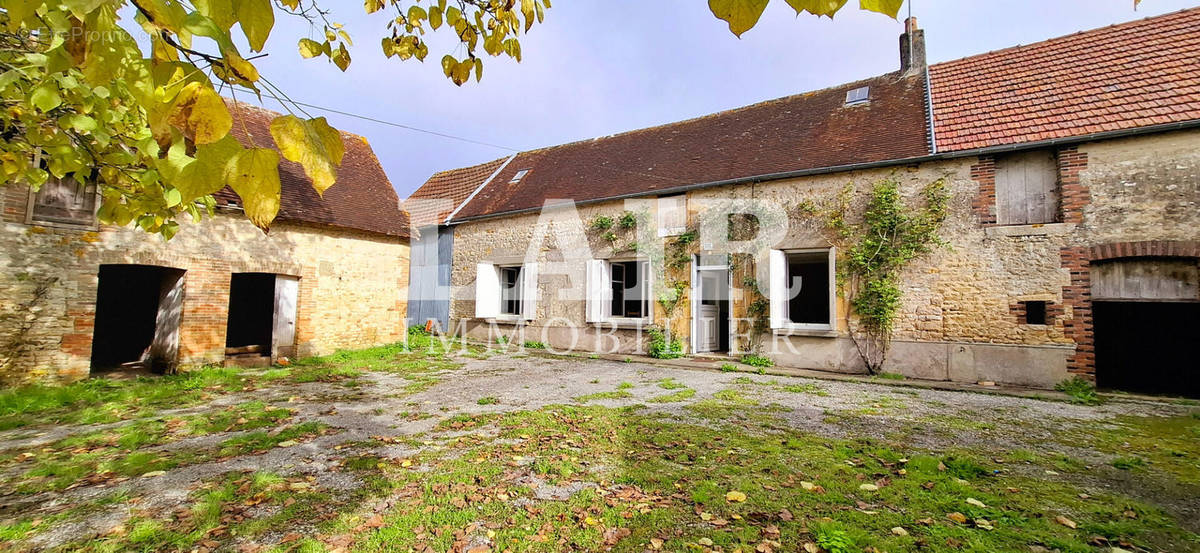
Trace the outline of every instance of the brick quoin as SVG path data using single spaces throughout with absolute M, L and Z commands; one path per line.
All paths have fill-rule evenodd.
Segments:
M 1140 241 L 1113 243 L 1083 247 L 1066 247 L 1059 252 L 1062 266 L 1070 271 L 1070 285 L 1063 289 L 1064 304 L 1072 307 L 1073 317 L 1064 321 L 1064 332 L 1076 343 L 1076 353 L 1068 359 L 1068 372 L 1095 378 L 1095 356 L 1090 279 L 1090 266 L 1092 262 L 1117 259 L 1177 257 L 1188 258 L 1200 258 L 1200 241 Z
M 997 221 L 996 213 L 995 162 L 994 156 L 980 156 L 978 163 L 970 167 L 970 177 L 978 183 L 979 188 L 976 196 L 972 202 L 972 208 L 982 225 L 995 225 Z
M 1087 168 L 1088 160 L 1087 153 L 1079 152 L 1077 146 L 1071 146 L 1060 149 L 1057 154 L 1057 160 L 1060 195 L 1060 208 L 1061 220 L 1065 223 L 1083 223 L 1083 210 L 1091 201 L 1090 190 L 1081 182 L 1080 173 Z

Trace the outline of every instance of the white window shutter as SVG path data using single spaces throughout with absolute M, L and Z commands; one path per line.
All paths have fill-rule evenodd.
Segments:
M 494 265 L 490 263 L 478 263 L 477 270 L 475 297 L 475 318 L 496 318 L 499 314 L 501 298 L 501 289 L 499 275 Z
M 681 234 L 686 230 L 687 209 L 686 196 L 673 196 L 658 199 L 657 206 L 659 225 L 658 233 L 659 237 L 670 236 Z
M 769 312 L 770 328 L 775 329 L 783 329 L 787 321 L 788 291 L 786 254 L 780 250 L 769 250 Z
M 602 282 L 603 280 L 601 275 L 604 271 L 604 260 L 588 260 L 586 266 L 586 298 L 585 305 L 586 323 L 593 323 L 603 321 L 603 316 L 601 308 L 603 304 L 602 297 Z
M 523 320 L 534 320 L 536 317 L 536 310 L 538 290 L 538 263 L 525 263 L 522 268 L 521 284 L 522 316 Z

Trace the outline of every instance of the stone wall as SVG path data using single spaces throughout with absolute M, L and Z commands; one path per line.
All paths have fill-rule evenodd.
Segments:
M 784 207 L 788 214 L 788 235 L 773 247 L 785 249 L 830 247 L 831 237 L 810 207 L 830 204 L 849 183 L 860 202 L 874 183 L 889 176 L 898 180 L 906 196 L 913 199 L 924 185 L 943 177 L 951 193 L 949 216 L 941 232 L 949 246 L 913 263 L 904 275 L 903 305 L 897 321 L 891 370 L 918 377 L 967 381 L 992 380 L 1014 384 L 1049 386 L 1073 373 L 1089 375 L 1095 371 L 1091 340 L 1088 259 L 1094 249 L 1109 244 L 1155 240 L 1170 243 L 1200 240 L 1200 131 L 1179 132 L 1068 146 L 1059 150 L 1060 224 L 1001 226 L 995 225 L 995 165 L 989 157 L 969 157 L 924 164 L 696 190 L 687 194 L 693 228 L 701 200 L 759 198 Z M 487 327 L 473 319 L 473 284 L 477 261 L 521 258 L 525 253 L 538 215 L 520 215 L 467 223 L 456 226 L 452 283 L 457 287 L 451 309 L 452 324 L 466 321 L 471 334 Z M 849 310 L 843 298 L 839 303 L 836 336 L 769 336 L 757 343 L 779 346 L 776 361 L 784 365 L 858 372 L 863 367 L 847 331 Z M 540 284 L 538 313 L 525 334 L 565 336 L 562 326 L 585 328 L 583 300 L 557 300 L 559 290 L 584 287 L 584 268 L 580 263 L 566 274 L 547 278 Z M 585 223 L 600 214 L 615 218 L 628 207 L 620 201 L 580 206 L 579 215 Z M 1025 324 L 1023 312 L 1015 307 L 1030 301 L 1047 301 L 1047 325 Z M 637 237 L 618 240 L 616 247 L 587 230 L 593 258 L 606 258 Z M 690 309 L 686 298 L 669 323 L 680 337 L 688 340 Z M 747 319 L 748 296 L 740 277 L 734 279 L 734 317 Z M 537 253 L 541 262 L 565 258 L 552 239 Z M 687 271 L 667 271 L 667 278 L 688 279 Z M 654 320 L 660 324 L 667 320 L 660 305 Z M 656 238 L 649 238 L 657 248 L 669 248 Z M 743 339 L 739 343 L 743 348 L 757 342 Z M 588 350 L 589 338 L 577 346 Z
M 357 348 L 399 341 L 404 333 L 409 249 L 405 239 L 342 229 L 277 222 L 268 235 L 255 228 L 240 213 L 222 214 L 198 223 L 185 222 L 169 242 L 130 228 L 104 227 L 88 230 L 25 224 L 26 191 L 11 186 L 4 194 L 3 228 L 0 232 L 0 335 L 8 337 L 0 357 L 0 383 L 70 381 L 88 376 L 100 264 L 141 264 L 185 269 L 183 313 L 180 328 L 179 362 L 186 364 L 219 363 L 224 357 L 230 278 L 235 272 L 260 272 L 299 276 L 296 332 L 297 353 L 302 356 L 328 353 L 340 348 Z

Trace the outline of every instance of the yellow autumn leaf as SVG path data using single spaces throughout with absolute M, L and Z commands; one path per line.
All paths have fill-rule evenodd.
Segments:
M 252 50 L 256 52 L 261 52 L 274 24 L 274 7 L 270 0 L 241 0 L 238 4 L 237 15 L 242 29 Z
M 904 0 L 860 0 L 860 6 L 862 10 L 872 11 L 884 14 L 894 18 L 897 16 Z
M 324 117 L 306 120 L 290 115 L 279 117 L 273 120 L 270 127 L 277 146 L 285 159 L 300 163 L 311 180 L 315 190 L 321 194 L 337 181 L 337 168 L 341 163 L 344 153 L 344 145 L 340 133 L 329 125 Z
M 280 206 L 280 180 L 278 170 L 279 155 L 275 150 L 263 148 L 242 150 L 234 161 L 228 176 L 228 182 L 233 191 L 241 197 L 244 211 L 251 222 L 260 228 L 267 230 L 277 214 Z
M 747 501 L 747 496 L 743 492 L 737 491 L 731 491 L 726 494 L 726 500 L 729 502 L 741 503 Z
M 309 59 L 323 54 L 324 51 L 322 43 L 306 38 L 300 40 L 298 45 L 301 56 L 306 59 Z
M 175 99 L 168 116 L 168 122 L 177 128 L 198 144 L 207 144 L 215 142 L 228 135 L 232 127 L 232 118 L 223 100 L 210 86 L 197 82 L 191 82 L 184 86 Z
M 755 26 L 767 6 L 768 0 L 709 0 L 709 8 L 716 17 L 727 22 L 731 32 L 740 37 L 746 31 Z
M 847 2 L 847 0 L 786 0 L 789 5 L 799 13 L 806 11 L 814 15 L 821 16 L 828 16 L 832 18 Z

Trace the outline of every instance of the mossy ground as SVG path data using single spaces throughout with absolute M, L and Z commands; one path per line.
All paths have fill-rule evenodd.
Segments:
M 466 551 L 804 551 L 807 544 L 833 552 L 1105 550 L 1199 551 L 1200 418 L 1193 406 L 1080 406 L 953 392 L 927 392 L 873 385 L 658 369 L 629 363 L 498 355 L 425 340 L 415 348 L 392 346 L 301 361 L 291 367 L 252 372 L 209 369 L 159 380 L 84 384 L 68 389 L 35 389 L 26 403 L 0 395 L 0 423 L 12 428 L 0 441 L 10 460 L 0 462 L 0 550 L 357 552 Z M 294 463 L 261 466 L 290 443 L 298 444 Z M 126 513 L 111 527 L 77 526 L 115 513 Z M 193 480 L 178 479 L 193 467 L 226 467 Z M 362 428 L 345 425 L 339 411 L 372 422 Z M 170 403 L 153 385 L 169 387 L 183 399 Z M 51 428 L 62 434 L 49 441 L 28 438 Z M 564 374 L 576 374 L 578 384 L 550 386 Z

